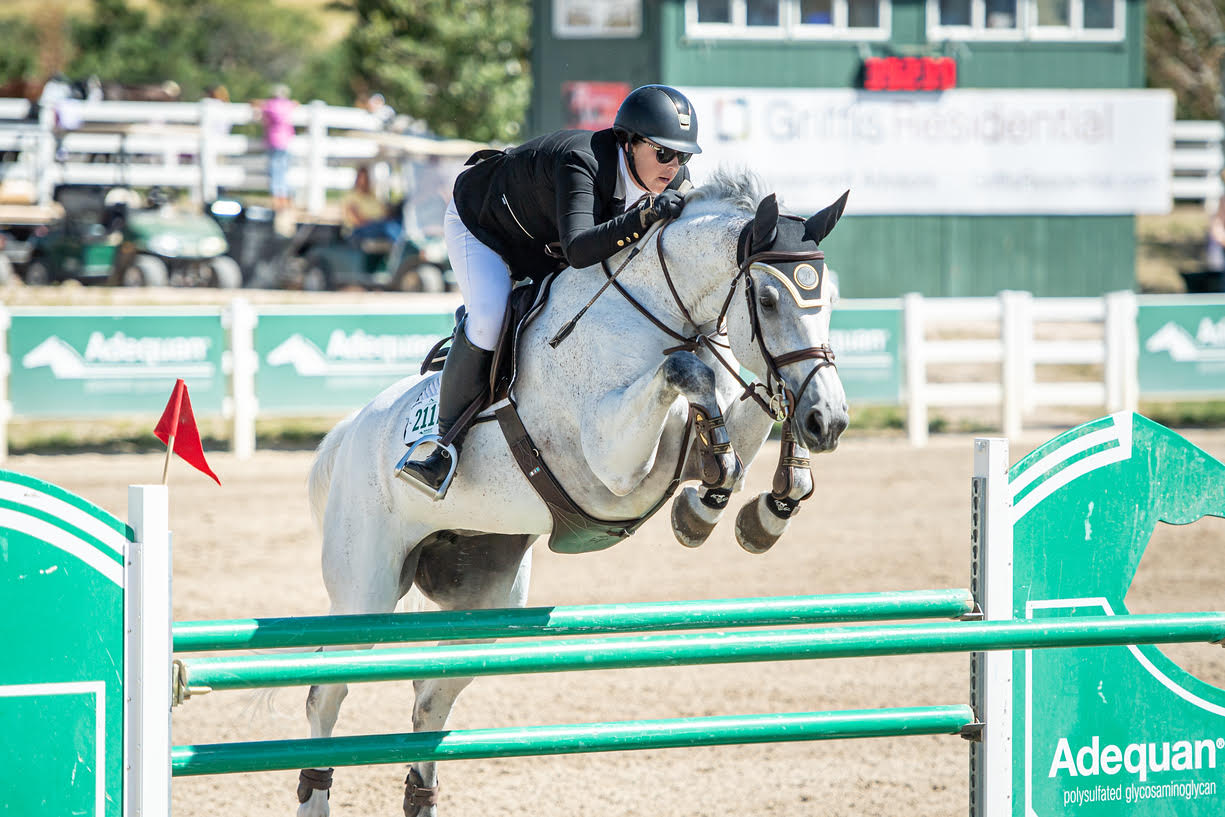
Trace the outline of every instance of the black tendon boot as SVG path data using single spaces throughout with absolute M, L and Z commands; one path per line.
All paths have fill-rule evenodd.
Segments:
M 447 355 L 440 377 L 440 391 L 438 401 L 438 436 L 422 439 L 435 441 L 435 446 L 428 456 L 420 460 L 408 460 L 412 450 L 400 461 L 397 476 L 437 500 L 444 497 L 449 486 L 448 476 L 452 473 L 451 452 L 438 442 L 450 432 L 466 409 L 488 390 L 489 370 L 494 354 L 471 343 L 461 325 Z M 466 428 L 455 436 L 452 445 L 457 458 L 466 432 Z

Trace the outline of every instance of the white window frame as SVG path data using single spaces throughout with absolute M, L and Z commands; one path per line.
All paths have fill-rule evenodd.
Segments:
M 1126 32 L 1126 9 L 1124 0 L 1113 0 L 1115 26 L 1109 29 L 1088 29 L 1083 26 L 1083 0 L 1069 0 L 1069 16 L 1073 25 L 1065 26 L 1038 26 L 1037 0 L 1017 0 L 1017 25 L 1013 28 L 986 28 L 986 0 L 971 0 L 971 24 L 966 26 L 942 26 L 939 21 L 940 15 L 939 0 L 927 0 L 926 7 L 927 36 L 931 40 L 1017 41 L 1021 40 L 1077 42 L 1119 42 L 1124 40 Z
M 848 26 L 848 0 L 831 0 L 832 24 L 826 25 L 800 24 L 800 0 L 779 0 L 780 22 L 778 26 L 747 26 L 747 0 L 730 0 L 732 21 L 728 23 L 698 23 L 698 0 L 685 0 L 685 36 L 690 39 L 716 39 L 770 41 L 787 40 L 854 40 L 881 41 L 889 39 L 891 30 L 891 0 L 877 0 L 879 26 L 869 28 Z
M 642 34 L 643 5 L 644 0 L 616 0 L 612 3 L 608 0 L 552 0 L 553 34 L 558 39 L 592 39 L 601 38 L 612 39 L 637 38 Z M 610 8 L 616 6 L 623 6 L 631 10 L 633 25 L 629 28 L 612 28 L 602 25 Z M 591 26 L 572 26 L 567 23 L 568 11 L 574 6 L 588 6 L 594 21 Z

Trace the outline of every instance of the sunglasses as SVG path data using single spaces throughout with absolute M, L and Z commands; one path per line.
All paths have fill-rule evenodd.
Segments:
M 654 149 L 656 156 L 656 160 L 662 165 L 668 164 L 675 159 L 679 159 L 679 165 L 685 165 L 690 159 L 692 154 L 682 152 L 669 148 L 658 145 L 648 140 L 641 140 Z

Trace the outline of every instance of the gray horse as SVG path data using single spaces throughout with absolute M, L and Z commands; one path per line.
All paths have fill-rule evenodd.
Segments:
M 806 221 L 779 214 L 773 195 L 762 197 L 756 178 L 721 173 L 689 195 L 683 216 L 610 261 L 619 291 L 608 291 L 591 303 L 563 342 L 549 343 L 607 282 L 610 271 L 599 266 L 561 272 L 544 307 L 522 333 L 519 363 L 511 397 L 540 457 L 582 512 L 603 520 L 640 519 L 657 508 L 679 482 L 702 480 L 701 488 L 686 486 L 673 502 L 672 517 L 677 536 L 686 546 L 699 546 L 720 519 L 726 502 L 777 420 L 786 419 L 786 452 L 771 492 L 755 497 L 738 513 L 736 535 L 744 548 L 762 553 L 782 534 L 799 501 L 812 492 L 807 452 L 832 450 L 848 422 L 845 394 L 828 345 L 830 314 L 837 287 L 816 247 L 840 217 L 846 198 Z M 553 515 L 520 469 L 498 422 L 477 422 L 471 431 L 446 499 L 435 502 L 394 477 L 413 416 L 437 390 L 429 376 L 398 382 L 334 428 L 320 444 L 309 478 L 310 501 L 323 533 L 322 568 L 334 615 L 391 612 L 413 585 L 444 610 L 523 606 L 527 600 L 532 542 L 541 535 L 558 534 Z M 469 678 L 415 681 L 414 731 L 440 730 Z M 437 814 L 437 774 L 433 763 L 418 763 L 409 770 L 404 805 L 408 817 Z M 312 686 L 306 704 L 312 736 L 331 736 L 347 686 Z M 300 777 L 298 817 L 327 816 L 331 771 L 309 769 Z M 740 379 L 741 366 L 765 381 L 747 385 Z

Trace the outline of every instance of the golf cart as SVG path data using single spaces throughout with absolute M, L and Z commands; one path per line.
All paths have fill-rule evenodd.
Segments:
M 443 292 L 445 288 L 442 270 L 427 260 L 420 247 L 405 234 L 395 241 L 384 238 L 366 238 L 356 242 L 343 235 L 338 225 L 310 224 L 311 233 L 301 253 L 305 263 L 300 286 L 306 290 L 364 289 L 415 292 Z
M 218 223 L 207 214 L 177 210 L 158 186 L 149 191 L 144 209 L 128 210 L 124 220 L 123 239 L 116 253 L 111 278 L 112 283 L 127 286 L 149 286 L 169 283 L 176 286 L 209 286 L 228 289 L 242 286 L 242 272 L 237 262 L 225 254 L 229 246 Z
M 302 278 L 304 236 L 301 227 L 293 238 L 284 236 L 276 230 L 276 212 L 271 208 L 249 204 L 237 199 L 223 198 L 213 201 L 208 207 L 208 212 L 221 228 L 228 245 L 228 256 L 236 261 L 241 271 L 243 286 L 255 288 L 274 288 L 291 286 Z
M 106 188 L 90 185 L 63 184 L 56 187 L 52 196 L 61 209 L 60 216 L 47 225 L 41 226 L 31 234 L 28 244 L 29 250 L 22 277 L 27 285 L 46 285 L 72 280 L 84 283 L 106 283 L 111 275 L 117 247 L 121 242 L 121 230 L 126 206 L 124 202 L 108 196 Z

